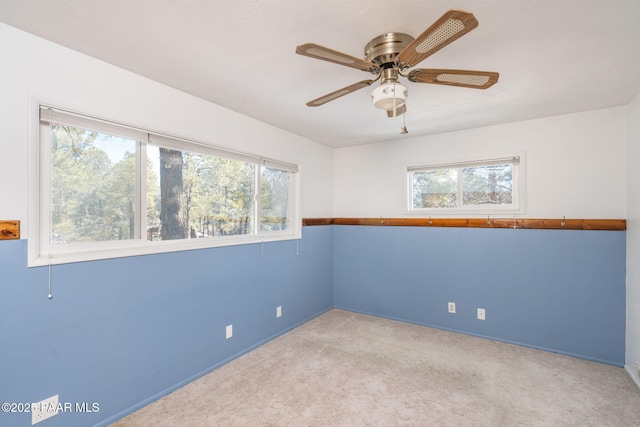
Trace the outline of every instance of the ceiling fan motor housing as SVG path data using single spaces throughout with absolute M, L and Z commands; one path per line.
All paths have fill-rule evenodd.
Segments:
M 373 63 L 379 67 L 378 71 L 382 85 L 378 87 L 371 93 L 373 105 L 378 108 L 386 110 L 389 117 L 395 117 L 403 114 L 406 110 L 405 104 L 407 95 L 407 87 L 398 83 L 398 67 L 395 61 L 398 54 L 415 39 L 411 36 L 404 33 L 385 33 L 371 40 L 365 47 L 365 60 Z
M 383 34 L 372 39 L 365 47 L 364 52 L 366 61 L 369 61 L 377 65 L 382 68 L 389 68 L 394 65 L 396 56 L 409 44 L 415 39 L 413 37 L 404 33 L 392 32 Z

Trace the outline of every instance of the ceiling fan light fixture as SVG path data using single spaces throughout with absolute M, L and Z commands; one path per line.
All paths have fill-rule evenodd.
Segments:
M 375 107 L 388 111 L 396 111 L 401 107 L 405 105 L 408 94 L 408 89 L 402 84 L 394 82 L 384 83 L 373 90 L 371 94 L 372 98 L 372 102 Z

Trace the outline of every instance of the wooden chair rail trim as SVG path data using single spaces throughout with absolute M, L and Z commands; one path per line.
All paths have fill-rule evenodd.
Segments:
M 20 239 L 20 222 L 16 220 L 0 220 L 0 240 L 13 240 Z
M 530 229 L 549 229 L 590 230 L 605 230 L 622 231 L 626 230 L 626 220 L 622 219 L 534 219 L 492 218 L 483 218 L 303 218 L 302 226 L 345 225 L 376 226 L 403 226 L 426 227 L 451 227 L 474 228 L 507 228 Z M 20 221 L 14 220 L 0 220 L 0 240 L 15 240 L 20 239 Z
M 607 230 L 622 231 L 626 230 L 626 219 L 553 219 L 513 218 L 493 218 L 486 218 L 304 218 L 302 224 L 304 226 L 337 225 L 384 226 L 444 227 L 481 228 L 506 228 L 529 229 L 553 229 L 584 230 Z

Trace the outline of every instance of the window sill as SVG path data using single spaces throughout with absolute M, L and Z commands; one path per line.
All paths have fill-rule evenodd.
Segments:
M 214 248 L 220 247 L 253 244 L 290 240 L 296 240 L 301 238 L 301 231 L 293 233 L 281 233 L 258 236 L 234 236 L 206 239 L 193 239 L 170 241 L 147 242 L 135 241 L 128 242 L 124 241 L 110 242 L 98 245 L 94 243 L 82 243 L 74 245 L 68 245 L 65 251 L 52 251 L 51 257 L 38 256 L 36 252 L 29 257 L 28 267 L 33 267 L 91 261 L 174 252 Z

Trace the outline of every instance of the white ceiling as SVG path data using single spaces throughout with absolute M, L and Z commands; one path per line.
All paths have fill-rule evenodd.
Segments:
M 627 104 L 640 90 L 640 0 L 461 0 L 456 2 L 441 0 L 0 0 L 0 21 L 246 115 L 332 147 L 340 147 L 405 138 L 399 134 L 403 118 L 387 118 L 385 112 L 370 105 L 371 86 L 314 109 L 304 105 L 307 101 L 373 76 L 366 72 L 294 54 L 297 45 L 310 41 L 361 58 L 366 42 L 385 32 L 405 32 L 416 37 L 446 11 L 455 7 L 473 12 L 480 26 L 419 64 L 418 67 L 499 71 L 501 80 L 488 90 L 482 90 L 406 82 L 409 92 L 406 126 L 411 137 Z

